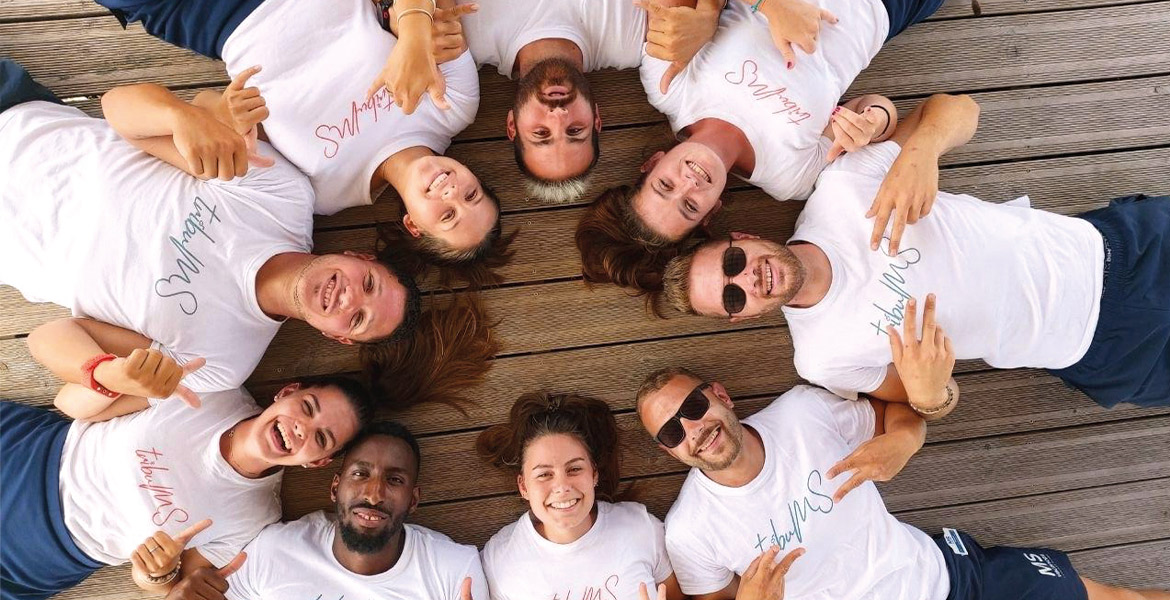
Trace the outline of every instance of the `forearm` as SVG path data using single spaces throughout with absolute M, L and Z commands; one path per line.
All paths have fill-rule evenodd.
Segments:
M 968 142 L 977 130 L 980 110 L 979 105 L 968 95 L 934 94 L 915 109 L 917 123 L 903 145 L 903 149 L 925 151 L 937 156 L 941 156 L 950 150 Z
M 871 107 L 886 116 L 884 128 L 877 132 L 870 143 L 875 143 L 885 141 L 891 138 L 896 130 L 898 118 L 897 108 L 889 98 L 878 94 L 867 94 L 862 96 L 855 98 L 844 104 L 845 107 L 859 114 L 863 113 Z
M 164 87 L 154 84 L 145 83 L 114 88 L 102 96 L 102 106 L 106 119 L 118 134 L 130 141 L 173 135 L 176 122 L 184 112 L 196 108 L 182 100 Z
M 925 420 L 907 404 L 892 403 L 885 406 L 883 425 L 886 434 L 892 434 L 900 437 L 904 437 L 913 448 L 914 454 L 924 445 L 927 427 Z
M 951 377 L 945 387 L 936 397 L 926 400 L 913 398 L 909 399 L 909 406 L 926 421 L 934 421 L 944 418 L 954 410 L 958 404 L 960 393 L 958 383 Z
M 29 350 L 34 359 L 67 383 L 79 384 L 88 387 L 89 378 L 82 368 L 87 361 L 93 357 L 108 352 L 92 336 L 77 318 L 65 318 L 45 323 L 32 331 L 27 338 Z
M 431 0 L 396 0 L 393 5 L 392 32 L 401 42 L 420 41 L 425 41 L 429 42 L 432 36 L 433 10 L 441 5 Z M 431 19 L 419 11 L 413 9 L 420 9 L 432 15 Z
M 112 399 L 80 385 L 71 383 L 65 385 L 58 393 L 53 404 L 64 414 L 76 420 L 99 422 L 143 410 L 150 405 L 147 399 L 135 396 L 124 395 L 116 399 Z

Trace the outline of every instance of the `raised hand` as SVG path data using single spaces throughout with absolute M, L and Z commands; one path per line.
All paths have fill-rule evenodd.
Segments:
M 195 106 L 186 106 L 181 110 L 174 111 L 171 129 L 173 144 L 185 162 L 189 173 L 200 179 L 207 180 L 217 178 L 226 181 L 246 174 L 248 166 L 247 146 L 244 137 L 228 125 L 221 122 L 211 111 Z
M 246 553 L 240 552 L 226 565 L 222 568 L 217 569 L 213 567 L 200 567 L 191 571 L 167 594 L 167 600 L 222 600 L 226 598 L 225 593 L 230 587 L 226 579 L 241 568 L 247 558 Z
M 258 124 L 269 117 L 269 110 L 263 97 L 257 87 L 245 87 L 252 76 L 261 71 L 261 66 L 253 66 L 237 74 L 221 96 L 224 111 L 236 132 L 244 137 L 248 161 L 251 166 L 268 167 L 275 164 L 274 159 L 259 154 L 257 148 Z
M 735 600 L 782 600 L 784 596 L 785 577 L 795 560 L 804 554 L 805 550 L 801 547 L 790 552 L 778 563 L 774 561 L 779 551 L 779 546 L 772 546 L 753 561 L 741 577 Z
M 183 377 L 198 370 L 206 364 L 206 359 L 196 358 L 181 366 L 175 361 L 158 350 L 140 348 L 133 351 L 129 356 L 118 358 L 99 364 L 94 371 L 94 377 L 103 387 L 117 393 L 146 398 L 166 398 L 177 394 L 184 402 L 197 409 L 200 405 L 199 396 L 180 383 Z
M 639 594 L 640 600 L 650 600 L 647 585 L 643 582 L 639 584 Z M 665 584 L 658 584 L 657 589 L 656 600 L 666 600 L 666 588 Z
M 888 116 L 882 111 L 871 107 L 866 109 L 861 113 L 857 113 L 844 106 L 837 106 L 830 120 L 830 126 L 833 133 L 833 142 L 826 157 L 826 161 L 831 162 L 845 152 L 853 152 L 867 145 L 883 131 L 888 123 Z
M 937 155 L 919 151 L 912 147 L 905 147 L 901 152 L 884 179 L 865 217 L 875 219 L 870 241 L 872 250 L 877 250 L 892 215 L 894 220 L 889 240 L 889 256 L 897 255 L 906 224 L 913 224 L 930 213 L 937 196 L 939 175 Z
M 398 27 L 399 37 L 383 69 L 371 84 L 367 92 L 367 99 L 371 98 L 384 87 L 405 114 L 412 114 L 417 107 L 422 94 L 427 93 L 438 108 L 446 110 L 450 107 L 445 98 L 446 86 L 445 79 L 437 65 L 432 40 L 433 34 L 431 23 L 421 22 L 426 28 L 420 30 L 421 13 L 414 12 L 400 18 Z
M 772 39 L 784 58 L 788 69 L 794 68 L 796 61 L 794 45 L 810 55 L 815 51 L 822 21 L 835 24 L 839 21 L 832 13 L 804 0 L 764 0 L 759 9 L 766 16 Z
M 635 4 L 648 12 L 647 53 L 652 57 L 671 62 L 660 82 L 660 92 L 665 94 L 672 80 L 690 61 L 705 44 L 712 39 L 717 28 L 720 11 L 700 1 L 694 8 L 686 6 L 667 6 L 664 0 L 636 0 Z
M 458 58 L 467 48 L 460 19 L 464 15 L 478 11 L 478 4 L 462 4 L 450 9 L 437 8 L 435 12 L 432 27 L 433 44 L 436 63 L 441 64 Z
M 936 299 L 935 294 L 928 294 L 925 305 L 921 338 L 918 337 L 917 320 L 917 303 L 915 298 L 910 298 L 907 303 L 901 336 L 893 325 L 887 327 L 894 365 L 906 391 L 910 406 L 920 413 L 931 415 L 936 408 L 945 407 L 951 402 L 951 391 L 948 386 L 955 363 L 955 356 L 950 339 L 946 337 L 942 327 L 935 323 Z
M 136 572 L 155 579 L 164 579 L 177 570 L 180 564 L 180 557 L 186 546 L 193 538 L 212 524 L 211 519 L 204 519 L 189 527 L 173 538 L 161 530 L 157 531 L 136 548 L 131 555 L 131 561 Z M 153 583 L 148 581 L 147 585 Z

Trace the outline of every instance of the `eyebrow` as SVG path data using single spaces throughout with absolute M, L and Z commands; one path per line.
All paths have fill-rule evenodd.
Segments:
M 371 316 L 365 319 L 364 318 L 359 330 L 354 330 L 354 336 L 361 335 L 365 335 L 371 326 L 370 324 L 374 317 Z M 384 286 L 381 278 L 374 277 L 376 288 L 374 292 L 375 299 L 380 297 Z M 367 275 L 373 275 L 373 269 L 371 268 Z M 364 287 L 364 278 L 361 285 Z
M 533 466 L 531 470 L 535 470 L 543 468 L 553 468 L 553 465 L 543 464 L 539 464 Z M 585 457 L 577 457 L 566 462 L 566 465 L 572 464 L 577 462 L 586 460 Z

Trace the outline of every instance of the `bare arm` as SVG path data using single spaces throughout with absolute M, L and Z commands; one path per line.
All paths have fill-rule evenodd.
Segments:
M 904 119 L 892 139 L 903 147 L 903 154 L 908 148 L 929 152 L 936 160 L 947 152 L 970 141 L 977 129 L 980 111 L 979 105 L 968 95 L 934 94 L 921 103 Z
M 118 134 L 138 148 L 194 176 L 204 179 L 219 178 L 226 181 L 246 173 L 248 165 L 246 142 L 242 136 L 216 118 L 215 114 L 205 108 L 184 102 L 164 87 L 154 84 L 145 83 L 114 88 L 102 96 L 102 107 L 107 119 Z
M 98 321 L 82 318 L 63 318 L 43 324 L 32 331 L 26 340 L 33 358 L 63 380 L 69 383 L 88 385 L 88 378 L 81 368 L 91 357 L 108 353 L 126 357 L 136 349 L 148 349 L 153 341 L 139 333 Z M 106 384 L 98 377 L 99 383 Z
M 910 406 L 900 403 L 889 403 L 879 400 L 869 400 L 875 412 L 875 427 L 873 437 L 859 446 L 851 453 L 833 466 L 826 474 L 830 480 L 843 473 L 852 471 L 851 477 L 837 489 L 832 498 L 839 503 L 849 492 L 868 481 L 889 481 L 903 469 L 910 459 L 922 446 L 925 440 L 926 422 Z
M 86 387 L 76 384 L 68 383 L 61 388 L 54 401 L 54 405 L 65 414 L 73 419 L 94 422 L 104 421 L 143 410 L 149 406 L 148 399 L 136 396 L 122 396 L 113 400 Z

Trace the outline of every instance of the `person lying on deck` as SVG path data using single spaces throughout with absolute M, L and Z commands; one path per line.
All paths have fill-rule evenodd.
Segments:
M 439 532 L 404 522 L 417 509 L 421 494 L 417 483 L 420 466 L 419 444 L 407 429 L 394 422 L 378 422 L 364 429 L 346 452 L 340 470 L 333 477 L 329 495 L 336 512 L 317 511 L 292 522 L 268 525 L 244 550 L 247 558 L 240 569 L 224 577 L 208 568 L 182 581 L 168 598 L 172 600 L 206 600 L 345 599 L 378 598 L 393 600 L 437 599 L 452 600 L 488 600 L 488 590 L 476 547 L 458 544 Z
M 662 586 L 669 600 L 682 599 L 665 547 L 662 523 L 637 502 L 615 502 L 619 495 L 619 434 L 616 422 L 605 401 L 573 395 L 525 394 L 512 407 L 508 422 L 485 430 L 477 439 L 477 452 L 488 461 L 515 473 L 520 493 L 531 509 L 494 535 L 483 549 L 483 562 L 493 600 L 544 600 L 564 594 L 589 598 L 588 590 L 596 590 L 595 598 L 637 599 L 639 586 Z
M 754 593 L 770 598 L 856 600 L 872 598 L 938 600 L 1169 600 L 1170 592 L 1117 589 L 1078 576 L 1067 555 L 1053 549 L 983 548 L 967 534 L 950 528 L 934 538 L 890 515 L 873 481 L 892 478 L 924 443 L 926 424 L 905 405 L 845 400 L 817 387 L 799 385 L 741 423 L 725 388 L 680 368 L 661 370 L 649 376 L 637 392 L 637 411 L 642 423 L 664 452 L 692 468 L 666 518 L 666 545 L 682 591 L 699 600 L 728 600 Z
M 141 20 L 148 31 L 164 40 L 223 60 L 235 83 L 222 94 L 206 91 L 196 100 L 216 110 L 242 134 L 249 133 L 258 121 L 267 141 L 308 177 L 316 193 L 315 214 L 331 215 L 346 208 L 370 204 L 391 184 L 402 201 L 401 222 L 381 227 L 382 241 L 411 275 L 417 276 L 429 265 L 437 266 L 449 278 L 460 278 L 478 285 L 497 281 L 491 270 L 506 263 L 511 236 L 502 236 L 499 203 L 493 191 L 459 161 L 442 155 L 454 136 L 473 122 L 479 103 L 479 76 L 461 35 L 460 16 L 474 7 L 454 7 L 454 0 L 446 0 L 436 9 L 429 0 L 396 2 L 386 24 L 399 38 L 383 29 L 377 6 L 368 0 L 321 2 L 315 0 L 176 2 L 156 0 L 100 0 L 131 20 Z M 414 69 L 444 82 L 439 93 L 404 106 L 407 94 L 390 83 L 408 75 L 403 69 Z M 219 43 L 211 48 L 205 38 L 214 32 Z
M 677 67 L 652 57 L 644 58 L 639 72 L 650 103 L 666 115 L 680 143 L 654 154 L 641 166 L 642 176 L 635 185 L 614 187 L 600 194 L 580 217 L 576 237 L 587 282 L 612 283 L 645 292 L 658 291 L 661 265 L 683 250 L 696 230 L 702 232 L 721 207 L 728 174 L 734 174 L 779 200 L 808 198 L 818 174 L 839 155 L 888 138 L 897 128 L 897 110 L 887 98 L 867 94 L 838 106 L 841 97 L 887 41 L 936 11 L 942 0 L 831 0 L 804 6 L 804 13 L 832 20 L 799 56 L 784 53 L 771 42 L 777 35 L 768 29 L 780 16 L 768 14 L 773 0 L 765 1 L 758 15 L 744 2 L 733 2 L 723 11 L 715 37 L 679 72 L 668 88 L 660 82 Z M 895 243 L 905 220 L 912 222 L 930 212 L 919 189 L 937 186 L 937 171 L 927 156 L 903 158 L 900 177 L 890 179 L 875 209 L 875 229 L 882 229 L 893 212 Z
M 945 353 L 961 359 L 981 359 L 996 368 L 1041 367 L 1108 408 L 1124 401 L 1147 406 L 1170 404 L 1170 215 L 1170 197 L 1116 199 L 1107 207 L 1071 217 L 1022 206 L 984 202 L 974 197 L 943 192 L 931 195 L 932 217 L 908 228 L 896 252 L 887 233 L 877 240 L 880 252 L 871 251 L 871 225 L 863 215 L 899 164 L 899 143 L 906 148 L 918 115 L 912 115 L 892 140 L 843 156 L 823 172 L 786 245 L 742 233 L 706 243 L 670 262 L 665 269 L 663 298 L 681 312 L 738 320 L 755 318 L 781 309 L 793 338 L 795 367 L 802 377 L 847 398 L 862 392 L 887 401 L 907 402 L 927 418 L 940 418 L 953 409 L 959 395 L 952 379 L 913 380 L 899 375 L 900 363 L 931 353 Z M 925 299 L 922 344 L 915 342 L 918 301 Z
M 371 397 L 363 386 L 343 377 L 325 377 L 298 381 L 281 388 L 271 405 L 261 410 L 243 388 L 201 395 L 193 407 L 177 396 L 158 401 L 128 396 L 96 403 L 81 386 L 65 385 L 55 400 L 56 407 L 76 420 L 72 422 L 46 409 L 4 401 L 0 405 L 0 547 L 0 596 L 5 600 L 36 600 L 68 589 L 102 566 L 131 562 L 134 582 L 147 592 L 164 593 L 198 571 L 234 570 L 243 558 L 237 554 L 266 525 L 279 521 L 282 466 L 324 467 L 352 440 L 371 413 Z M 160 364 L 168 362 L 160 352 L 138 351 Z

